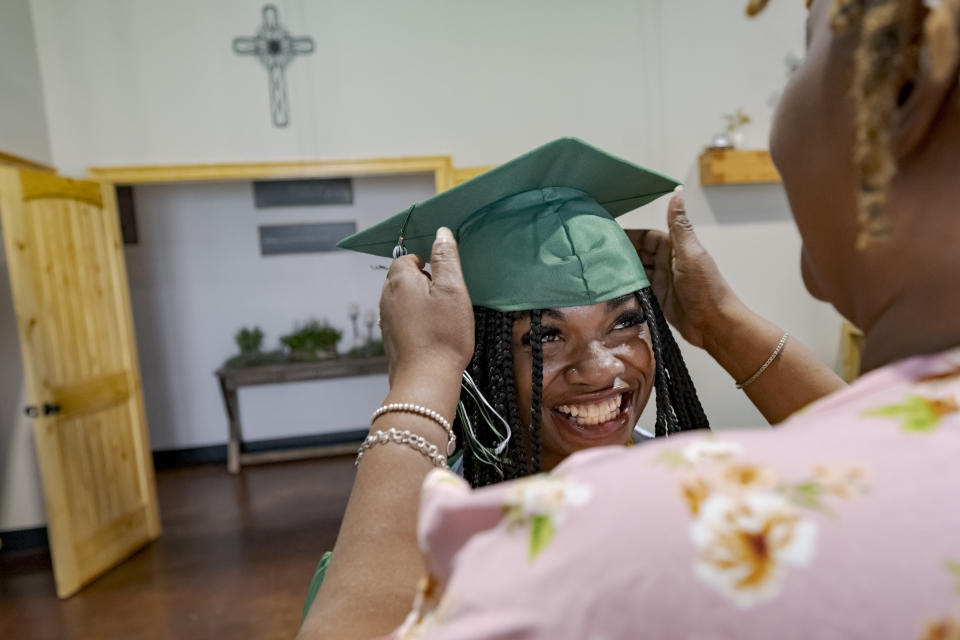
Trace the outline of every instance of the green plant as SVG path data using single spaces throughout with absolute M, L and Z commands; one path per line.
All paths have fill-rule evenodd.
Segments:
M 264 334 L 259 327 L 248 328 L 243 326 L 235 335 L 235 341 L 239 348 L 241 354 L 249 354 L 259 352 L 263 342 Z
M 729 133 L 733 133 L 743 126 L 747 124 L 751 123 L 751 118 L 744 112 L 742 108 L 738 108 L 734 114 L 726 114 L 722 117 L 727 121 L 726 132 Z
M 374 340 L 363 345 L 352 349 L 346 355 L 351 358 L 366 358 L 370 357 L 381 356 L 385 354 L 383 342 L 380 340 Z
M 304 356 L 309 358 L 316 357 L 317 352 L 326 351 L 334 351 L 342 335 L 340 331 L 331 327 L 327 324 L 312 320 L 301 326 L 296 327 L 293 332 L 280 338 L 281 343 L 285 345 L 292 352 L 302 357 Z

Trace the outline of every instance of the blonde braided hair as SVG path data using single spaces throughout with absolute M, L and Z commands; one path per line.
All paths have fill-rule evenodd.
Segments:
M 857 248 L 865 248 L 887 239 L 893 230 L 890 221 L 884 213 L 889 185 L 896 172 L 894 138 L 901 88 L 898 84 L 899 71 L 912 59 L 922 54 L 934 81 L 945 81 L 954 68 L 960 49 L 960 0 L 925 0 L 929 10 L 919 33 L 908 33 L 902 25 L 912 23 L 919 6 L 918 0 L 834 0 L 831 16 L 831 26 L 837 33 L 859 28 L 860 39 L 854 57 L 852 97 L 854 103 L 856 140 L 854 156 L 860 179 L 859 204 L 860 235 Z M 747 16 L 755 16 L 767 6 L 770 0 L 750 0 L 746 9 Z M 808 8 L 813 0 L 805 0 Z

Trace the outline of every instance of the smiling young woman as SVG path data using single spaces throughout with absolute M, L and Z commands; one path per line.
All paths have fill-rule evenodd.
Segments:
M 678 183 L 569 137 L 543 146 L 455 188 L 442 193 L 344 241 L 342 247 L 393 257 L 398 246 L 424 255 L 439 225 L 451 226 L 458 241 L 466 283 L 474 306 L 476 349 L 467 371 L 475 386 L 466 385 L 454 429 L 462 456 L 454 466 L 475 487 L 548 471 L 575 451 L 708 427 L 708 423 L 676 343 L 652 291 L 637 251 L 614 218 L 673 191 Z M 635 428 L 652 391 L 656 391 L 656 422 L 646 430 Z
M 494 406 L 512 424 L 511 454 L 500 468 L 492 468 L 471 455 L 464 458 L 464 476 L 476 487 L 552 469 L 568 455 L 586 448 L 627 444 L 709 425 L 676 344 L 656 300 L 648 287 L 596 304 L 507 313 L 484 307 L 475 307 L 477 349 L 468 371 Z M 657 406 L 656 423 L 645 429 L 637 424 L 655 388 Z M 488 431 L 475 434 L 482 447 L 495 448 L 498 433 Z M 470 420 L 475 424 L 481 420 L 476 406 L 471 408 Z
M 443 446 L 458 447 L 449 462 L 472 486 L 479 487 L 549 471 L 577 450 L 625 444 L 709 426 L 676 343 L 651 288 L 638 250 L 614 218 L 672 192 L 678 183 L 569 137 L 550 143 L 411 208 L 342 242 L 343 247 L 394 259 L 395 272 L 405 251 L 428 256 L 439 226 L 454 228 L 473 313 L 473 357 L 467 365 L 457 411 L 444 413 L 426 390 L 434 381 L 394 394 L 396 380 L 407 377 L 391 365 L 391 395 L 374 417 L 371 434 L 360 450 L 363 460 L 382 455 L 383 443 L 411 447 L 435 464 L 443 459 Z M 305 618 L 319 592 L 327 605 L 331 604 L 326 576 L 328 565 L 334 578 L 345 565 L 362 572 L 349 549 L 371 548 L 359 543 L 369 532 L 352 535 L 350 510 L 335 552 L 324 554 L 311 582 L 304 610 Z M 399 323 L 390 322 L 389 306 L 381 308 L 388 359 L 419 361 L 438 347 L 436 342 L 410 339 L 411 333 L 388 330 L 428 311 L 413 307 Z M 412 523 L 417 483 L 426 474 L 423 470 L 404 474 L 410 511 L 399 522 Z M 636 427 L 653 389 L 656 393 L 656 417 L 652 432 Z M 383 295 L 410 283 L 388 276 Z M 459 374 L 443 379 L 443 386 L 460 387 Z M 431 378 L 441 367 L 420 371 L 411 378 Z M 372 566 L 380 570 L 391 565 L 383 559 Z M 439 427 L 450 428 L 444 443 Z M 390 429 L 377 429 L 389 419 Z
M 640 300 L 641 294 L 629 294 L 595 305 L 543 310 L 541 316 L 539 355 L 541 362 L 541 423 L 539 439 L 542 444 L 542 470 L 550 470 L 566 457 L 579 450 L 606 445 L 625 445 L 640 438 L 650 438 L 649 432 L 635 427 L 654 387 L 656 363 L 650 325 Z M 516 377 L 522 380 L 533 379 L 533 346 L 531 338 L 531 318 L 525 317 L 513 322 L 513 364 Z M 523 385 L 517 387 L 517 405 L 522 416 L 528 414 L 533 403 L 533 389 Z
M 541 347 L 543 359 L 541 437 L 543 444 L 543 468 L 548 471 L 573 452 L 595 446 L 628 444 L 633 437 L 634 428 L 652 390 L 655 373 L 654 352 L 646 317 L 636 296 L 628 294 L 597 305 L 542 311 Z M 532 376 L 532 348 L 528 321 L 514 322 L 514 368 L 520 378 Z M 521 412 L 531 405 L 532 395 L 521 387 L 517 396 Z

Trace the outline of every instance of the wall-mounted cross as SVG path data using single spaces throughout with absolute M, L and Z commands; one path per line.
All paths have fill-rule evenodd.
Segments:
M 256 55 L 268 71 L 269 81 L 269 92 L 272 122 L 277 127 L 286 127 L 289 121 L 289 112 L 285 70 L 295 56 L 312 53 L 315 48 L 314 40 L 309 37 L 292 37 L 280 23 L 278 11 L 274 5 L 265 5 L 262 10 L 262 23 L 254 37 L 237 37 L 233 39 L 232 46 L 234 52 L 243 55 Z

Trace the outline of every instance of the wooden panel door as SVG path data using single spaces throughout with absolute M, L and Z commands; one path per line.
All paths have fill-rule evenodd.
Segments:
M 67 597 L 159 535 L 160 529 L 153 467 L 146 426 L 127 279 L 114 192 L 112 185 L 65 179 L 55 175 L 26 170 L 0 169 L 0 216 L 10 274 L 29 401 L 46 502 L 50 542 L 58 596 Z

